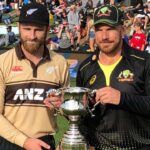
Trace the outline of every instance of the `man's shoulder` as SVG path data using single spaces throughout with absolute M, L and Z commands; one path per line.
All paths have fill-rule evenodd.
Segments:
M 9 64 L 11 64 L 14 59 L 18 59 L 17 58 L 15 51 L 15 48 L 5 51 L 2 51 L 0 54 L 0 67 L 4 66 L 5 67 Z
M 145 51 L 140 51 L 136 49 L 132 48 L 130 48 L 128 54 L 128 56 L 131 60 L 136 61 L 142 62 L 147 60 L 150 59 L 150 54 Z
M 97 64 L 97 58 L 96 54 L 93 54 L 91 55 L 87 58 L 80 64 L 79 69 L 81 71 L 85 70 L 89 70 L 96 62 Z
M 15 51 L 15 48 L 11 48 L 13 49 L 6 50 L 2 50 L 0 53 L 0 59 L 4 59 L 4 58 L 9 56 L 14 55 Z
M 50 56 L 52 60 L 60 62 L 58 61 L 66 61 L 66 59 L 64 58 L 65 57 L 60 54 L 54 51 L 50 50 L 49 49 Z

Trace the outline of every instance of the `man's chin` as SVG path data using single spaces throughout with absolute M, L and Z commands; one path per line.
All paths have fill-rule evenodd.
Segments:
M 112 52 L 108 50 L 101 50 L 102 52 L 106 54 L 110 54 Z
M 34 46 L 30 47 L 32 46 L 28 47 L 30 46 L 26 46 L 24 47 L 26 51 L 32 54 L 35 54 L 39 48 L 40 47 L 32 47 Z
M 105 52 L 110 52 L 111 50 L 112 49 L 108 46 L 103 46 L 102 45 L 101 50 Z
M 25 44 L 24 47 L 27 52 L 28 50 L 28 52 L 33 54 L 37 52 L 37 51 L 40 47 L 40 45 L 34 44 Z

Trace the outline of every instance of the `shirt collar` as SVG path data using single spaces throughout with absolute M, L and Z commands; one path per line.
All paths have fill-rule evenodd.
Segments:
M 16 54 L 19 60 L 23 59 L 27 59 L 26 58 L 21 47 L 21 43 L 18 43 L 15 48 Z M 51 59 L 50 55 L 49 50 L 46 45 L 44 45 L 44 49 L 43 58 L 46 60 L 51 60 Z

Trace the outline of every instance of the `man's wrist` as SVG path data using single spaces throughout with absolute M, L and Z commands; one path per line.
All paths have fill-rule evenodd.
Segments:
M 20 145 L 18 146 L 23 147 L 25 142 L 26 141 L 28 137 L 22 133 L 20 133 L 16 136 L 15 143 L 15 144 Z

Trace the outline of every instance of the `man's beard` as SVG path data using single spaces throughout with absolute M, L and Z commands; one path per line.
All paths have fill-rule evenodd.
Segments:
M 104 53 L 107 54 L 115 54 L 115 52 L 117 52 L 120 47 L 121 44 L 122 46 L 121 42 L 122 44 L 122 40 L 121 37 L 117 43 L 112 43 L 115 44 L 111 46 L 113 47 L 106 46 L 102 45 L 104 46 L 99 45 L 100 50 Z M 106 41 L 104 43 L 106 42 L 109 46 L 109 42 L 110 42 L 111 45 L 111 41 Z
M 45 41 L 40 41 L 42 40 L 38 41 L 40 40 L 32 40 L 34 41 L 28 40 L 23 40 L 21 37 L 21 42 L 25 50 L 31 54 L 36 54 L 38 50 L 39 50 L 42 45 L 44 45 Z

